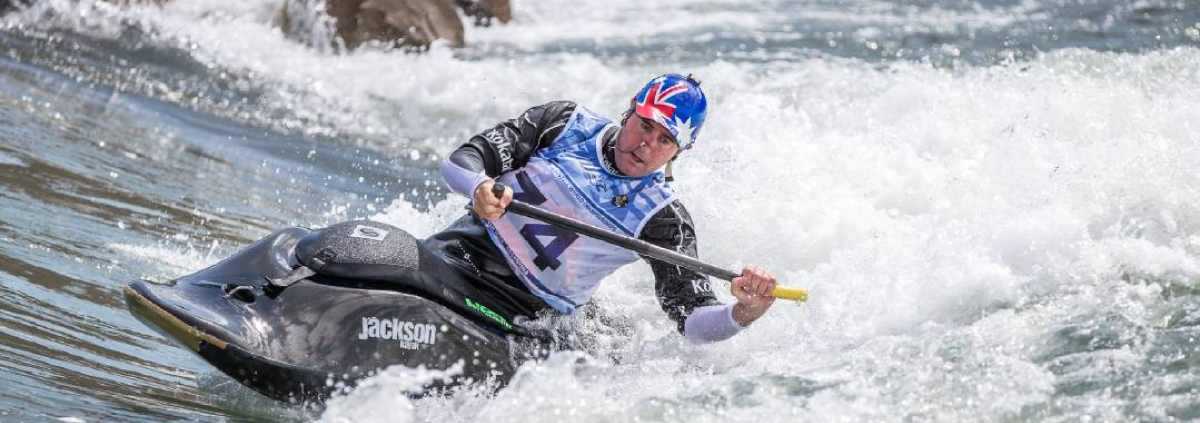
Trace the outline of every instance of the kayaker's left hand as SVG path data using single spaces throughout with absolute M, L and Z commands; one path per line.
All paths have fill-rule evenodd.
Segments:
M 505 185 L 504 190 L 504 195 L 498 198 L 493 192 L 493 188 L 496 183 L 492 180 L 487 180 L 480 184 L 475 190 L 472 205 L 473 209 L 481 218 L 489 220 L 495 220 L 500 218 L 513 199 L 513 190 Z
M 733 318 L 740 325 L 745 327 L 763 315 L 771 306 L 775 300 L 772 293 L 777 285 L 776 278 L 765 270 L 756 266 L 747 266 L 743 269 L 742 276 L 732 279 L 732 293 L 737 300 L 733 310 Z

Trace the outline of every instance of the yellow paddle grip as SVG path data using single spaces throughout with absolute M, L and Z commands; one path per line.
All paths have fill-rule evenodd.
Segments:
M 772 296 L 778 299 L 790 300 L 803 302 L 807 300 L 808 295 L 808 291 L 804 289 L 792 287 L 776 286 L 772 292 Z

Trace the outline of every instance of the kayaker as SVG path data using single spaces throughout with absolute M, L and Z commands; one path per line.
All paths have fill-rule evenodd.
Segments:
M 668 164 L 692 147 L 706 120 L 707 101 L 698 81 L 689 76 L 669 74 L 652 79 L 634 96 L 618 124 L 570 101 L 556 101 L 532 108 L 477 135 L 456 149 L 442 164 L 442 174 L 451 189 L 471 199 L 471 210 L 447 229 L 430 237 L 425 243 L 488 296 L 488 307 L 508 316 L 532 316 L 547 307 L 568 314 L 588 302 L 602 280 L 623 265 L 636 261 L 637 253 L 504 211 L 513 198 L 694 257 L 698 254 L 693 221 L 671 187 Z M 655 277 L 655 290 L 663 311 L 675 322 L 680 333 L 693 343 L 708 343 L 728 339 L 763 315 L 773 305 L 776 278 L 762 268 L 747 265 L 732 283 L 735 304 L 721 304 L 714 295 L 707 277 L 685 268 L 647 259 Z M 491 190 L 498 179 L 507 187 L 500 199 Z

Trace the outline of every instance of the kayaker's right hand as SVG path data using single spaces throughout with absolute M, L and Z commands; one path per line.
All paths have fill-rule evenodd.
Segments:
M 473 199 L 473 210 L 481 217 L 488 220 L 496 220 L 504 213 L 504 209 L 511 203 L 513 197 L 513 193 L 512 189 L 506 186 L 502 197 L 498 198 L 493 194 L 492 189 L 495 184 L 494 180 L 487 180 L 475 188 Z
M 745 327 L 763 315 L 772 305 L 775 299 L 772 293 L 778 284 L 775 276 L 763 269 L 756 266 L 746 266 L 743 270 L 742 276 L 735 278 L 731 281 L 731 287 L 732 293 L 737 300 L 733 310 L 733 318 L 740 326 Z

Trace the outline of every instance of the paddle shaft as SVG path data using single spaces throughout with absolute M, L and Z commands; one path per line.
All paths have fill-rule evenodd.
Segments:
M 547 211 L 514 199 L 507 207 L 506 211 L 545 222 L 551 225 L 631 250 L 642 255 L 674 265 L 681 266 L 703 274 L 729 281 L 741 276 L 741 273 L 722 268 L 682 254 L 627 236 L 623 235 L 583 222 Z M 803 301 L 807 298 L 807 292 L 799 288 L 776 287 L 773 297 Z M 498 197 L 502 197 L 505 188 L 503 184 L 495 183 L 491 191 Z

